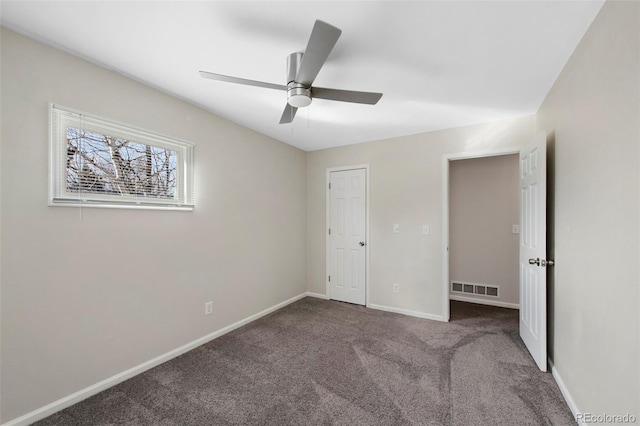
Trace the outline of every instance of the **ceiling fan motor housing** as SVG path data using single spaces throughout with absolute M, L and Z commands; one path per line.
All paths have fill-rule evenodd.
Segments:
M 295 79 L 300 66 L 303 54 L 302 52 L 294 52 L 287 57 L 287 101 L 291 106 L 299 108 L 309 106 L 312 100 L 310 88 L 296 82 Z

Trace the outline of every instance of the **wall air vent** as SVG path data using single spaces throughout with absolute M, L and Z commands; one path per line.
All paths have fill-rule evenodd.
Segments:
M 451 291 L 455 293 L 479 295 L 480 296 L 499 297 L 499 286 L 482 284 L 467 283 L 461 282 L 457 282 L 451 281 Z

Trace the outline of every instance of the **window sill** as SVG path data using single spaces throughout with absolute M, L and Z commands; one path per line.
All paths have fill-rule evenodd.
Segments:
M 113 201 L 89 200 L 68 199 L 56 198 L 49 201 L 49 206 L 56 207 L 78 207 L 101 208 L 139 209 L 154 210 L 187 211 L 194 211 L 194 205 L 170 204 L 151 202 L 131 202 L 127 201 L 123 202 Z

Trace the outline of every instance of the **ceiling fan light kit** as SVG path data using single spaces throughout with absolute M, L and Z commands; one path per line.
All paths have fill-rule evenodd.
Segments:
M 280 124 L 291 123 L 298 108 L 309 106 L 314 97 L 327 100 L 375 105 L 383 95 L 380 93 L 362 92 L 323 88 L 313 88 L 312 84 L 342 32 L 341 30 L 320 20 L 316 20 L 305 51 L 291 53 L 287 58 L 287 86 L 229 76 L 204 71 L 200 71 L 200 75 L 204 78 L 233 83 L 287 91 L 287 103 L 280 120 Z
M 297 75 L 299 70 L 303 55 L 303 52 L 295 52 L 290 54 L 287 58 L 287 101 L 289 105 L 296 108 L 305 107 L 311 104 L 312 99 L 311 94 L 311 89 L 295 81 Z
M 306 107 L 310 105 L 312 100 L 311 94 L 311 90 L 300 85 L 297 83 L 293 82 L 288 84 L 287 99 L 288 104 L 292 106 L 297 108 Z

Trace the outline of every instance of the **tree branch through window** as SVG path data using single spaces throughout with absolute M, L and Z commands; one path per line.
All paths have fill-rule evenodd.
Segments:
M 66 132 L 67 144 L 67 178 L 66 183 L 67 191 L 78 193 L 86 192 L 91 193 L 174 199 L 176 190 L 177 152 L 171 150 L 67 126 Z

